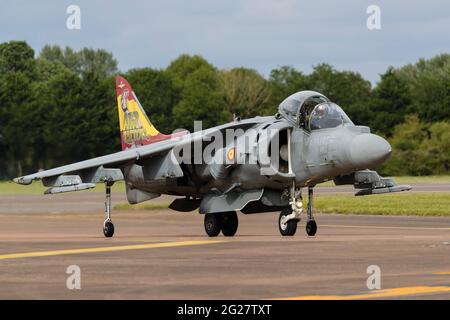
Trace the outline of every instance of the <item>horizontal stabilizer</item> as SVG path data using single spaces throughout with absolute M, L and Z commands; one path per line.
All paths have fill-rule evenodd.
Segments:
M 55 194 L 67 192 L 77 191 L 90 189 L 95 188 L 96 184 L 92 183 L 81 183 L 79 184 L 66 186 L 56 187 L 52 187 L 48 189 L 43 193 L 45 194 Z

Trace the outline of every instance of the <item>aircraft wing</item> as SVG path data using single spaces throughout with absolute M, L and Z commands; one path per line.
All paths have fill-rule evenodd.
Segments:
M 150 121 L 129 83 L 122 76 L 116 76 L 116 84 L 117 104 L 119 116 L 119 125 L 121 137 L 122 151 L 107 155 L 27 175 L 13 179 L 17 184 L 29 185 L 35 180 L 42 180 L 44 186 L 51 187 L 44 193 L 57 193 L 81 190 L 93 188 L 97 182 L 112 182 L 124 179 L 122 169 L 136 161 L 169 153 L 173 148 L 201 140 L 227 129 L 248 127 L 261 122 L 270 117 L 256 117 L 251 119 L 235 121 L 219 126 L 204 130 L 200 130 L 191 134 L 180 132 L 169 135 L 161 134 Z M 167 173 L 155 171 L 155 178 L 162 179 L 166 177 Z M 154 166 L 157 170 L 161 163 L 155 160 Z M 180 169 L 177 174 L 183 174 Z
M 123 175 L 120 168 L 124 165 L 138 160 L 147 158 L 166 153 L 175 147 L 201 140 L 215 133 L 226 129 L 247 126 L 263 121 L 265 118 L 254 118 L 238 122 L 234 122 L 190 134 L 174 137 L 170 139 L 161 141 L 136 148 L 128 149 L 115 153 L 51 169 L 38 172 L 13 179 L 14 182 L 24 185 L 29 185 L 35 180 L 42 180 L 44 185 L 50 187 L 45 193 L 60 193 L 95 188 L 95 183 L 102 182 L 110 182 L 123 180 Z
M 44 185 L 52 188 L 48 189 L 45 193 L 56 193 L 81 190 L 95 187 L 95 183 L 100 182 L 123 180 L 123 175 L 120 169 L 122 165 L 169 151 L 180 142 L 180 138 L 174 138 L 138 148 L 130 149 L 107 155 L 47 170 L 42 171 L 13 179 L 16 183 L 24 185 L 31 184 L 33 180 L 42 180 Z

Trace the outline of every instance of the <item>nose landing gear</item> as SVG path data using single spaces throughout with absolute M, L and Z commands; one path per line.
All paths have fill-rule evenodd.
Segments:
M 289 199 L 290 197 L 290 207 L 287 207 L 280 212 L 278 223 L 279 231 L 282 236 L 292 236 L 296 233 L 297 225 L 300 220 L 300 215 L 303 211 L 303 206 L 302 202 L 301 189 L 295 187 L 294 183 L 290 190 Z
M 279 217 L 279 231 L 282 236 L 291 236 L 295 235 L 299 219 L 292 219 L 288 220 L 288 216 L 289 218 L 293 213 L 293 209 L 289 207 L 283 209 L 280 214 Z
M 290 192 L 290 202 L 291 206 L 286 208 L 281 211 L 278 222 L 280 234 L 283 236 L 292 236 L 296 233 L 297 225 L 300 220 L 300 215 L 303 211 L 301 192 L 301 190 L 294 187 L 293 185 Z M 308 187 L 308 204 L 307 213 L 306 232 L 308 236 L 314 236 L 317 231 L 317 225 L 314 219 L 313 214 L 313 187 Z

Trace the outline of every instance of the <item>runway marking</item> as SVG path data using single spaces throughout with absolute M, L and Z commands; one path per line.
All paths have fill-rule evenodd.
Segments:
M 450 275 L 450 271 L 446 271 L 442 272 L 436 272 L 432 274 L 436 275 Z
M 40 257 L 63 255 L 67 255 L 88 253 L 109 252 L 131 250 L 137 250 L 158 248 L 162 248 L 184 246 L 188 246 L 201 245 L 223 243 L 228 241 L 222 240 L 194 240 L 192 241 L 166 242 L 160 243 L 141 244 L 135 245 L 112 246 L 106 247 L 87 248 L 45 251 L 32 252 L 18 253 L 6 254 L 0 255 L 0 260 L 17 259 L 23 258 Z
M 363 299 L 382 298 L 397 297 L 415 295 L 422 294 L 441 293 L 450 292 L 450 286 L 438 286 L 434 287 L 430 286 L 417 286 L 415 287 L 405 287 L 388 289 L 380 290 L 375 290 L 371 293 L 348 295 L 319 295 L 291 297 L 287 298 L 275 299 L 278 300 L 356 300 Z
M 443 227 L 415 227 L 385 226 L 380 226 L 360 225 L 329 225 L 323 224 L 322 227 L 331 227 L 352 228 L 362 228 L 383 229 L 394 229 L 415 230 L 444 230 L 442 231 L 450 230 L 450 226 L 449 228 Z

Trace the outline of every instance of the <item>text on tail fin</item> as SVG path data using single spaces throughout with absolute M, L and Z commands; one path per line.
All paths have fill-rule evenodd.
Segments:
M 129 83 L 122 76 L 116 76 L 116 88 L 119 120 L 122 148 L 123 150 L 152 143 L 158 141 L 164 140 L 171 137 L 160 133 L 152 124 L 145 113 Z

